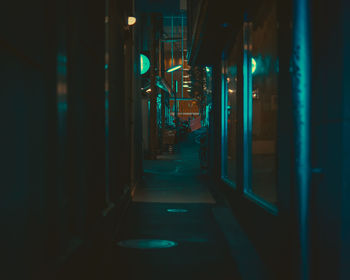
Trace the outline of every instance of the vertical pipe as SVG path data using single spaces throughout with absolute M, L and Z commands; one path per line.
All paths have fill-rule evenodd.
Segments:
M 129 48 L 130 54 L 129 63 L 130 67 L 129 69 L 131 77 L 130 78 L 130 91 L 131 95 L 130 102 L 130 161 L 131 159 L 130 166 L 130 184 L 131 188 L 135 188 L 136 180 L 135 168 L 136 162 L 135 151 L 136 147 L 135 136 L 136 126 L 135 115 L 136 89 L 135 85 L 136 81 L 135 73 L 139 73 L 140 67 L 136 68 L 136 65 L 140 65 L 137 63 L 135 63 L 135 30 L 138 26 L 134 26 L 136 27 L 131 29 L 130 34 Z M 134 6 L 134 0 L 131 0 L 131 13 L 135 15 Z M 140 58 L 140 55 L 136 56 Z
M 165 103 L 165 91 L 161 90 L 161 137 L 160 149 L 163 145 L 163 133 L 165 125 L 165 107 L 164 109 Z M 164 78 L 164 42 L 161 40 L 159 40 L 159 76 L 162 78 Z M 163 20 L 163 16 L 160 20 L 160 27 L 159 25 L 160 31 L 160 37 L 161 39 L 164 32 L 163 25 L 164 27 Z
M 161 104 L 161 114 L 162 134 L 163 136 L 163 132 L 165 127 L 165 96 L 166 92 L 164 91 L 162 91 Z M 162 42 L 161 45 L 161 77 L 164 78 L 165 78 L 164 72 L 165 74 L 165 70 L 164 57 L 165 59 L 164 52 L 164 42 Z M 162 22 L 162 31 L 163 29 L 163 20 Z
M 184 36 L 183 32 L 184 26 L 183 20 L 184 21 L 183 15 L 182 13 L 181 20 L 181 25 L 182 41 L 182 45 L 181 49 L 182 53 L 182 69 L 181 86 L 181 93 L 182 93 L 181 97 L 183 98 L 183 84 L 184 68 L 184 45 L 183 34 Z
M 213 136 L 213 156 L 212 160 L 213 160 L 212 164 L 213 168 L 212 173 L 216 180 L 221 177 L 222 163 L 222 147 L 221 130 L 222 118 L 221 120 L 222 109 L 223 109 L 221 105 L 222 99 L 221 91 L 222 87 L 222 79 L 221 81 L 222 76 L 221 72 L 222 70 L 220 61 L 213 65 L 213 75 L 212 79 L 213 83 L 213 103 L 212 105 L 214 109 L 213 114 L 213 132 L 212 130 Z
M 151 66 L 150 67 L 150 82 L 151 86 L 150 103 L 150 137 L 149 141 L 150 149 L 150 155 L 151 159 L 156 159 L 157 135 L 157 100 L 156 77 L 156 73 L 155 71 L 157 59 L 156 58 L 156 44 L 157 46 L 156 37 L 157 28 L 156 23 L 156 15 L 152 13 L 151 20 L 151 41 L 150 62 Z
M 109 60 L 110 56 L 109 49 L 109 0 L 106 0 L 105 3 L 105 86 L 106 84 L 105 93 L 105 148 L 105 154 L 106 152 L 105 161 L 105 174 L 106 178 L 105 183 L 105 202 L 107 206 L 110 202 L 109 169 L 109 108 Z
M 294 176 L 296 207 L 298 231 L 298 238 L 300 243 L 299 262 L 299 276 L 301 280 L 305 280 L 310 279 L 310 274 L 309 229 L 308 225 L 309 219 L 309 192 L 310 170 L 310 147 L 309 143 L 310 137 L 309 133 L 310 129 L 310 49 L 309 14 L 309 0 L 294 0 L 293 14 L 293 50 L 292 54 L 293 66 L 292 80 L 293 94 L 293 113 L 295 129 L 294 134 L 295 159 L 294 166 Z
M 250 39 L 251 25 L 246 18 L 244 22 L 243 35 L 243 183 L 243 192 L 248 192 L 251 187 L 251 169 L 252 147 L 252 94 L 251 63 L 250 46 L 251 44 Z
M 175 122 L 176 130 L 177 132 L 178 123 L 177 118 L 178 120 L 178 110 L 177 101 L 178 103 L 177 98 L 177 88 L 176 86 L 174 91 L 173 89 L 174 94 L 174 98 L 175 110 Z
M 221 140 L 221 177 L 225 177 L 227 174 L 227 85 L 226 78 L 227 80 L 226 71 L 226 67 L 227 59 L 225 54 L 223 54 L 221 62 L 222 62 L 221 67 L 221 100 L 220 104 L 221 108 L 221 132 L 220 136 Z
M 175 110 L 174 114 L 175 118 L 175 126 L 177 132 L 178 122 L 178 116 L 177 99 L 177 94 L 176 89 L 174 92 L 174 83 L 173 72 L 171 72 L 171 82 L 172 92 L 173 92 L 175 97 L 174 100 Z M 174 18 L 175 17 L 171 16 L 171 25 L 172 29 L 171 34 L 171 50 L 172 60 L 171 67 L 175 66 L 174 65 L 174 61 L 173 46 L 174 30 Z

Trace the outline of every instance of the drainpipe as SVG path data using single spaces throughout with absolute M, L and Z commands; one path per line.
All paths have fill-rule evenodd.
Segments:
M 299 246 L 297 265 L 299 269 L 299 274 L 298 279 L 303 280 L 310 280 L 310 240 L 309 235 L 310 231 L 309 227 L 310 221 L 309 201 L 310 197 L 310 103 L 311 89 L 310 70 L 311 66 L 310 57 L 310 29 L 309 16 L 310 18 L 309 4 L 310 0 L 293 0 L 293 38 L 292 63 L 293 67 L 292 78 L 292 85 L 294 129 L 294 147 L 295 151 L 294 158 L 294 186 L 296 218 L 296 223 L 298 230 L 297 234 Z

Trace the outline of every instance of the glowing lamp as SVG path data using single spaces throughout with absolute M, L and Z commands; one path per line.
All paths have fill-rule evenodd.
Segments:
M 174 66 L 168 69 L 166 72 L 169 73 L 173 72 L 183 67 L 181 66 L 183 65 L 177 65 L 175 66 Z
M 251 61 L 252 69 L 252 74 L 254 74 L 256 70 L 257 66 L 257 65 L 256 61 L 253 57 Z
M 128 25 L 130 26 L 135 24 L 136 22 L 136 17 L 130 16 L 128 18 Z
M 146 55 L 142 54 L 140 56 L 140 67 L 141 75 L 146 74 L 150 67 L 150 61 Z

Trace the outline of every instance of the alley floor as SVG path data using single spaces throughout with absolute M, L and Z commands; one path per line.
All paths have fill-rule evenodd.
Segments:
M 119 245 L 112 257 L 110 268 L 113 269 L 113 263 L 121 269 L 125 279 L 223 279 L 240 279 L 235 263 L 230 254 L 228 244 L 215 219 L 213 212 L 216 202 L 211 194 L 205 181 L 206 176 L 200 168 L 198 153 L 199 146 L 195 141 L 196 135 L 192 135 L 178 147 L 176 154 L 167 156 L 162 156 L 157 161 L 144 161 L 144 184 L 136 190 L 131 206 L 126 216 L 124 225 L 117 237 L 117 241 L 128 240 L 163 240 L 175 242 L 175 246 L 168 248 L 126 248 Z
M 101 279 L 113 279 L 134 280 L 138 279 L 167 280 L 182 279 L 186 280 L 203 279 L 233 280 L 248 279 L 264 279 L 263 274 L 254 249 L 247 239 L 234 218 L 230 210 L 221 199 L 214 199 L 220 196 L 215 193 L 206 172 L 200 168 L 199 155 L 198 133 L 193 133 L 177 147 L 176 153 L 172 155 L 162 155 L 156 160 L 144 160 L 144 170 L 143 183 L 136 189 L 131 203 L 123 220 L 124 221 L 115 235 L 113 243 L 106 247 L 96 276 L 88 275 L 92 278 Z

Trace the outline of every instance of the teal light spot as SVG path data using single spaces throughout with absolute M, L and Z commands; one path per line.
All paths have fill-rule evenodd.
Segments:
M 170 248 L 176 246 L 177 246 L 177 242 L 167 240 L 139 239 L 130 240 L 124 240 L 117 243 L 121 247 L 137 249 L 155 249 Z
M 146 55 L 142 54 L 140 56 L 140 67 L 141 75 L 146 74 L 150 67 L 150 61 Z
M 172 67 L 167 70 L 166 72 L 169 73 L 173 72 L 181 68 L 182 66 L 183 65 L 178 65 L 173 67 Z
M 167 212 L 174 213 L 186 213 L 189 211 L 186 209 L 180 209 L 177 208 L 173 209 L 167 209 Z

